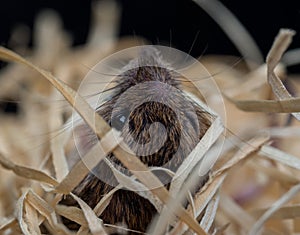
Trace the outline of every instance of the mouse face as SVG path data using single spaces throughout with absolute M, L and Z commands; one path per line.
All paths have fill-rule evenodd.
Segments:
M 96 110 L 110 126 L 120 131 L 124 141 L 141 161 L 148 166 L 163 167 L 175 172 L 183 161 L 198 143 L 210 125 L 209 119 L 205 112 L 180 89 L 179 74 L 175 72 L 168 64 L 164 63 L 157 50 L 154 48 L 140 53 L 139 57 L 131 61 L 116 78 L 116 86 L 112 89 L 111 96 L 100 105 Z M 123 189 L 116 192 L 110 203 L 100 217 L 107 223 L 125 222 L 130 229 L 145 231 L 156 210 L 148 200 L 128 190 Z M 92 171 L 73 191 L 93 208 L 101 199 L 105 195 L 118 183 L 112 172 L 105 162 L 101 161 Z M 79 142 L 84 154 L 99 140 L 85 124 L 81 124 L 78 128 L 83 136 Z M 125 169 L 116 157 L 111 153 L 106 157 L 115 167 L 123 173 L 130 175 L 129 171 Z M 156 172 L 161 181 L 168 187 L 171 178 L 165 174 Z M 76 204 L 69 196 L 60 203 L 70 205 Z M 71 229 L 75 224 L 65 220 Z

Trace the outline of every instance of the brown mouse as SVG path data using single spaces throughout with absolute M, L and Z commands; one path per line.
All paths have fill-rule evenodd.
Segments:
M 187 97 L 181 89 L 179 75 L 163 59 L 156 48 L 152 47 L 141 52 L 138 57 L 129 62 L 124 68 L 121 74 L 116 77 L 116 84 L 112 90 L 112 96 L 97 108 L 97 112 L 113 127 L 121 131 L 124 141 L 146 166 L 162 166 L 175 172 L 183 161 L 198 143 L 210 125 L 209 116 L 199 105 Z M 113 196 L 109 204 L 100 216 L 105 224 L 126 224 L 127 228 L 144 233 L 157 211 L 154 206 L 146 199 L 134 192 L 126 189 L 119 189 Z M 103 160 L 82 181 L 72 192 L 77 195 L 85 201 L 91 208 L 95 207 L 102 197 L 117 185 L 117 181 L 111 170 Z M 78 127 L 82 134 L 82 147 L 87 151 L 98 141 L 86 124 L 82 124 Z M 117 169 L 126 174 L 131 175 L 111 152 L 107 157 Z M 171 178 L 167 174 L 157 171 L 155 173 L 168 189 Z M 78 229 L 79 225 L 63 217 L 64 224 L 72 230 Z M 70 196 L 66 196 L 60 203 L 67 205 L 77 206 L 76 202 Z M 198 189 L 206 182 L 203 178 L 203 182 L 199 182 Z M 138 234 L 133 231 L 127 234 Z

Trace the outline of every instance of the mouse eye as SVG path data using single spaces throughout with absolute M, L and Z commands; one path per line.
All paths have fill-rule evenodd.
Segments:
M 123 115 L 122 115 L 119 120 L 120 122 L 125 123 L 126 119 L 127 118 Z
M 122 110 L 118 112 L 112 114 L 111 126 L 120 131 L 122 130 L 125 125 L 125 124 L 128 119 L 129 115 L 129 111 L 125 109 L 126 110 Z

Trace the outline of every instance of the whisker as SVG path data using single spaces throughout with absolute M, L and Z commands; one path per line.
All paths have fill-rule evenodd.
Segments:
M 88 70 L 96 73 L 97 74 L 107 76 L 115 77 L 119 75 L 120 74 L 113 74 L 105 73 L 95 70 L 87 65 L 82 63 L 81 64 L 81 65 L 88 69 Z
M 156 36 L 156 41 L 157 45 L 160 45 L 160 41 L 158 36 Z
M 108 88 L 102 91 L 91 94 L 84 96 L 83 97 L 87 98 L 91 98 L 91 97 L 99 95 L 103 93 L 111 91 L 115 89 L 116 89 L 122 85 L 119 83 L 115 86 L 110 88 Z
M 231 66 L 220 71 L 218 71 L 214 73 L 207 76 L 195 79 L 196 80 L 190 79 L 186 79 L 188 80 L 182 79 L 177 79 L 177 81 L 184 82 L 192 82 L 201 81 L 203 80 L 212 78 L 218 76 L 223 73 L 232 69 L 242 61 L 242 58 L 241 57 L 237 59 Z
M 172 45 L 172 31 L 170 27 L 169 32 L 169 42 L 170 40 L 169 46 L 171 49 Z
M 191 46 L 188 52 L 188 55 L 190 55 L 193 48 L 198 38 L 200 31 L 201 30 L 198 30 L 193 41 Z
M 208 42 L 205 46 L 205 47 L 202 52 L 201 55 L 196 59 L 198 60 L 202 59 L 204 55 L 208 48 Z

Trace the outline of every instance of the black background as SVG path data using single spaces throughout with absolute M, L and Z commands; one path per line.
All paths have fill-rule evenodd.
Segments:
M 171 45 L 194 56 L 200 56 L 203 52 L 206 54 L 225 54 L 240 55 L 234 46 L 219 26 L 198 6 L 191 0 L 154 0 L 150 1 L 138 0 L 120 0 L 118 1 L 122 6 L 122 11 L 120 32 L 120 36 L 127 35 L 139 35 L 145 37 L 154 44 Z M 290 48 L 295 48 L 300 47 L 300 1 L 284 0 L 267 1 L 249 0 L 245 1 L 237 0 L 220 0 L 224 5 L 234 13 L 251 34 L 265 56 L 270 48 L 274 39 L 280 28 L 284 27 L 294 29 L 299 32 L 294 38 L 294 40 Z M 55 0 L 51 1 L 33 0 L 29 1 L 13 0 L 10 0 L 1 2 L 0 15 L 0 44 L 6 46 L 12 28 L 19 23 L 23 23 L 32 28 L 34 20 L 40 10 L 47 8 L 55 9 L 59 13 L 63 20 L 65 28 L 73 35 L 74 45 L 81 44 L 85 42 L 89 29 L 91 14 L 91 0 L 74 1 L 59 1 Z M 289 68 L 289 71 L 300 70 L 296 68 Z M 191 51 L 190 50 L 194 40 L 195 42 Z

